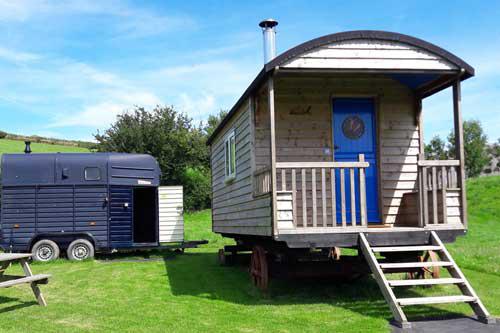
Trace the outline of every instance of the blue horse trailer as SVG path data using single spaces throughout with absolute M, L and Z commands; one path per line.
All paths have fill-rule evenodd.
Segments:
M 116 250 L 159 246 L 158 209 L 158 186 L 161 172 L 158 163 L 152 156 L 140 154 L 102 153 L 54 153 L 52 154 L 3 154 L 1 163 L 1 238 L 0 245 L 7 251 L 17 252 L 32 251 L 35 260 L 45 261 L 57 258 L 62 250 L 66 250 L 69 259 L 80 260 L 91 257 L 97 252 L 108 252 Z

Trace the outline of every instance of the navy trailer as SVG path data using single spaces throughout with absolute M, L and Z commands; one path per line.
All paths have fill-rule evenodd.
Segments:
M 80 260 L 91 257 L 97 252 L 110 252 L 116 250 L 154 248 L 160 246 L 158 203 L 158 186 L 161 172 L 158 163 L 152 156 L 140 154 L 102 153 L 54 153 L 52 154 L 6 154 L 2 155 L 1 174 L 2 179 L 1 198 L 1 239 L 0 244 L 6 251 L 19 252 L 32 251 L 35 260 L 47 261 L 57 258 L 61 250 L 66 250 L 69 259 Z

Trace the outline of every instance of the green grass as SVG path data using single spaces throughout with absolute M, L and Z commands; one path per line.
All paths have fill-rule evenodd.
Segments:
M 89 152 L 89 149 L 74 146 L 58 145 L 39 143 L 32 143 L 31 146 L 32 151 L 35 153 L 64 152 Z M 0 155 L 4 153 L 23 153 L 25 146 L 24 142 L 16 140 L 0 139 Z
M 253 287 L 244 267 L 221 267 L 216 264 L 216 250 L 223 245 L 232 242 L 212 233 L 210 229 L 210 210 L 186 215 L 186 235 L 188 239 L 209 239 L 211 243 L 199 249 L 188 250 L 184 255 L 170 252 L 152 254 L 149 261 L 140 262 L 113 260 L 99 260 L 75 263 L 62 260 L 52 263 L 31 265 L 35 273 L 51 273 L 53 277 L 48 285 L 41 286 L 49 305 L 45 308 L 36 306 L 29 287 L 23 286 L 0 290 L 0 315 L 2 332 L 111 332 L 374 332 L 387 332 L 391 314 L 374 280 L 370 276 L 350 284 L 330 281 L 274 280 L 268 293 L 261 293 Z M 500 176 L 469 181 L 469 193 L 470 233 L 448 247 L 451 252 L 492 314 L 500 316 L 500 190 Z M 459 313 L 472 314 L 467 305 L 444 305 L 440 306 L 409 308 L 411 318 L 440 314 Z M 447 287 L 407 289 L 404 294 L 448 294 L 453 292 Z M 124 258 L 128 259 L 141 257 L 137 255 L 126 256 L 120 255 L 101 259 Z

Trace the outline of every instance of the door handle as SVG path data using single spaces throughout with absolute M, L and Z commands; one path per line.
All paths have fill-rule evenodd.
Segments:
M 336 145 L 334 145 L 334 150 L 338 150 L 340 147 Z

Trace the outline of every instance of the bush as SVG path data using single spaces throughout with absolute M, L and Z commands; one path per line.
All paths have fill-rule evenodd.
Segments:
M 7 138 L 5 137 L 9 134 L 3 131 L 0 131 L 0 139 L 2 139 Z
M 189 167 L 184 170 L 182 178 L 182 184 L 184 188 L 184 209 L 188 211 L 201 210 L 210 207 L 211 193 L 211 185 L 210 172 L 208 168 L 200 167 L 195 168 L 193 167 Z

